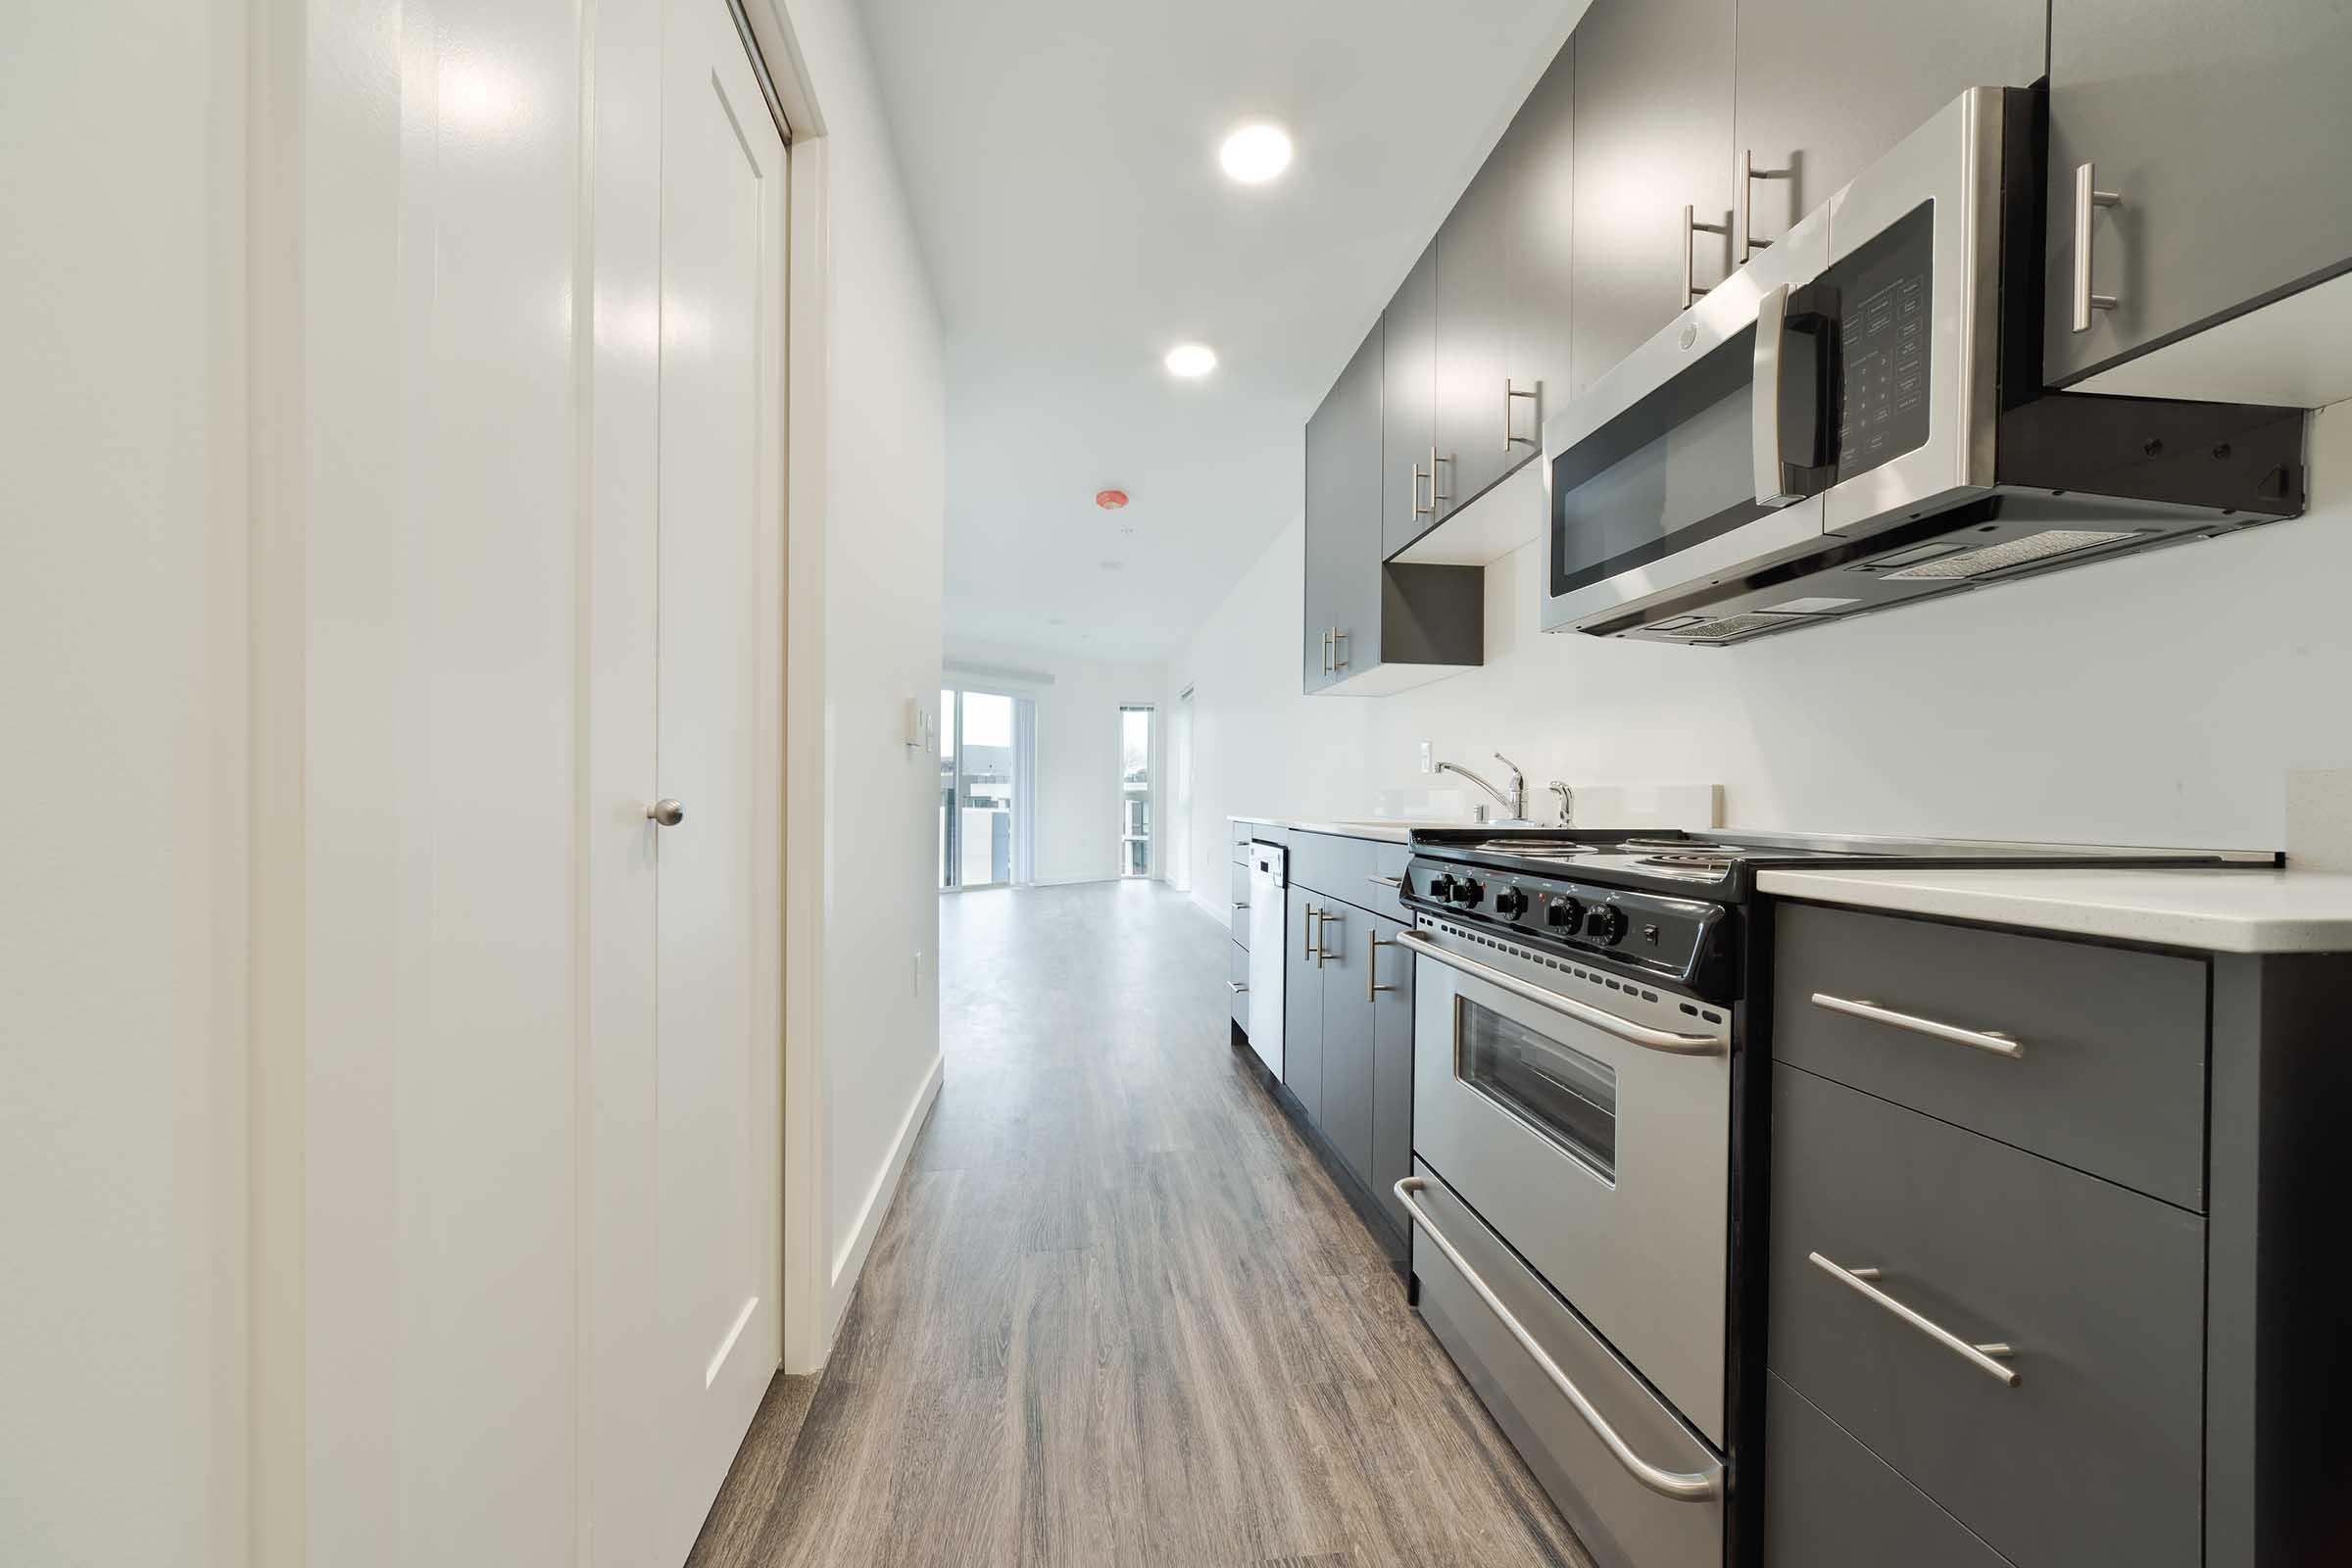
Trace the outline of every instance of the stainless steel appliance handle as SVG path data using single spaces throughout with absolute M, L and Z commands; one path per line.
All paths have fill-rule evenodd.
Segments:
M 1789 491 L 1783 485 L 1783 442 L 1781 422 L 1783 352 L 1790 288 L 1786 282 L 1765 291 L 1757 303 L 1751 388 L 1751 459 L 1756 502 L 1767 507 L 1785 507 L 1803 499 L 1801 493 Z
M 2096 189 L 2094 164 L 2086 161 L 2075 170 L 2075 199 L 2073 232 L 2073 291 L 2072 332 L 2079 334 L 2089 331 L 2095 311 L 2112 311 L 2119 304 L 2117 297 L 2092 292 L 2093 230 L 2092 219 L 2095 208 L 2119 206 L 2123 199 L 2121 193 Z
M 1634 1044 L 1673 1054 L 1711 1055 L 1725 1053 L 1726 1043 L 1711 1036 L 1683 1034 L 1642 1025 L 1572 998 L 1546 990 L 1481 961 L 1458 955 L 1410 930 L 1400 930 L 1396 940 L 1414 954 L 1434 959 L 1525 1000 L 1546 1007 Z
M 1722 235 L 1728 233 L 1728 224 L 1697 222 L 1694 205 L 1686 205 L 1683 217 L 1682 249 L 1682 271 L 1685 309 L 1697 302 L 1705 292 L 1696 287 L 1693 280 L 1694 272 L 1693 236 L 1699 232 Z
M 1620 1463 L 1642 1487 L 1674 1500 L 1706 1501 L 1719 1495 L 1719 1482 L 1713 1474 L 1672 1471 L 1642 1458 L 1607 1421 L 1505 1305 L 1410 1195 L 1428 1186 L 1424 1178 L 1408 1177 L 1395 1182 L 1393 1191 L 1422 1232 L 1426 1234 Z
M 2013 1060 L 2023 1057 L 2023 1043 L 2002 1032 L 1975 1030 L 1886 1008 L 1865 1000 L 1850 1000 L 1816 991 L 1810 998 L 1813 1004 L 1825 1009 L 1870 1020 L 1979 1050 Z
M 1846 1269 L 1817 1251 L 1808 1253 L 1810 1262 L 2010 1388 L 2021 1383 L 2020 1373 L 1995 1358 L 2014 1354 L 2013 1347 L 2005 1343 L 1969 1344 L 1884 1292 L 1873 1283 L 1881 1277 L 1881 1270 L 1872 1267 Z

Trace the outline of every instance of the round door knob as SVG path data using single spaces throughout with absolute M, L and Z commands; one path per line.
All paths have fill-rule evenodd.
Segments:
M 681 803 L 676 799 L 665 798 L 656 802 L 646 809 L 646 815 L 658 825 L 665 827 L 678 825 L 683 819 L 685 813 Z

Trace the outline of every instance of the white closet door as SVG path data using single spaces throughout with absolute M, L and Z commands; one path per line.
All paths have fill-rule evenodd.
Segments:
M 661 254 L 658 735 L 654 794 L 682 803 L 684 818 L 657 836 L 657 1152 L 654 1253 L 662 1440 L 655 1459 L 669 1471 L 661 1506 L 672 1562 L 682 1561 L 778 1363 L 780 1341 L 780 1008 L 772 991 L 780 969 L 779 770 L 780 548 L 785 155 L 723 0 L 666 0 L 664 12 Z

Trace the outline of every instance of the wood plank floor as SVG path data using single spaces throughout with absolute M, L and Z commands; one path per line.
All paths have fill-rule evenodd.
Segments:
M 694 1553 L 696 1568 L 919 1568 L 923 1565 L 1325 1565 L 1329 1568 L 1492 1568 L 1590 1562 L 1402 1296 L 1400 1283 L 1295 1129 L 1242 1068 L 1228 1041 L 1225 930 L 1163 885 L 1131 883 L 964 894 L 944 899 L 940 955 L 947 1081 L 804 1420 L 763 1410 Z

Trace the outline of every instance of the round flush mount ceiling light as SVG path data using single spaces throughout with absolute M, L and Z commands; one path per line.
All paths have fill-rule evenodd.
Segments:
M 1253 185 L 1265 183 L 1280 175 L 1291 164 L 1293 153 L 1291 138 L 1281 126 L 1268 122 L 1246 122 L 1229 133 L 1219 148 L 1219 162 L 1226 174 L 1239 183 Z
M 1216 354 L 1206 346 L 1197 343 L 1185 343 L 1170 349 L 1163 362 L 1168 371 L 1181 378 L 1199 378 L 1210 372 L 1217 364 Z
M 1099 508 L 1107 511 L 1117 511 L 1127 506 L 1129 502 L 1128 494 L 1122 490 L 1114 488 L 1106 488 L 1097 492 L 1093 500 Z

